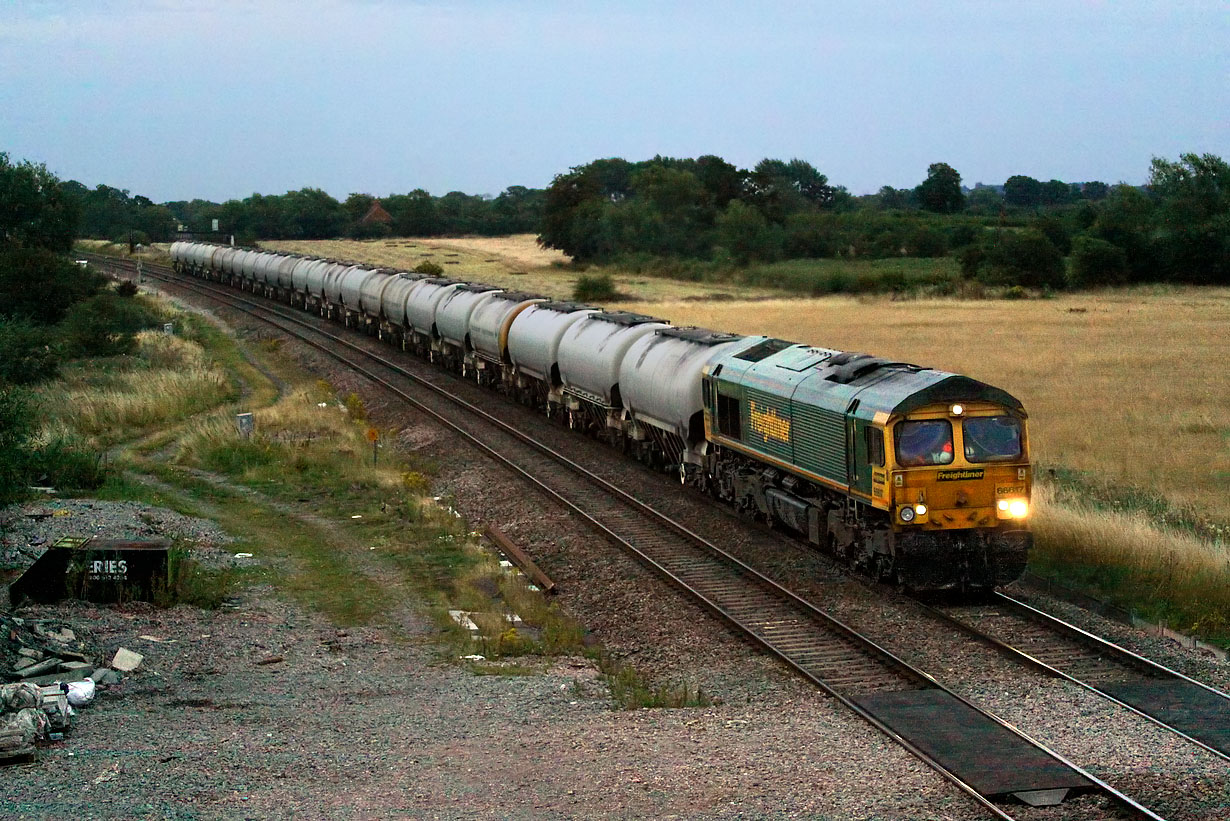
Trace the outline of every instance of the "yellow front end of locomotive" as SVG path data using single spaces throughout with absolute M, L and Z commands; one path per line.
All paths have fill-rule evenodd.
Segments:
M 945 530 L 984 528 L 1026 529 L 1028 525 L 1032 476 L 1028 455 L 1025 420 L 987 402 L 926 407 L 886 425 L 891 462 L 887 477 L 892 500 L 892 519 L 896 529 Z

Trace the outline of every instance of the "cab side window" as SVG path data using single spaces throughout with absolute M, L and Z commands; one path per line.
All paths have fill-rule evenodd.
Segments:
M 885 465 L 885 448 L 883 434 L 882 430 L 872 427 L 868 427 L 864 429 L 865 434 L 866 450 L 868 457 L 868 463 L 873 466 L 881 467 Z
M 740 410 L 740 401 L 737 397 L 727 396 L 719 392 L 717 398 L 718 424 L 719 434 L 735 439 L 740 439 L 742 430 Z

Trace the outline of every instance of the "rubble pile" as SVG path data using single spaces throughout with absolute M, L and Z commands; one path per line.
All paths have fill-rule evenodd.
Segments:
M 95 668 L 87 647 L 78 640 L 73 630 L 63 621 L 25 619 L 0 612 L 0 670 L 11 683 L 0 685 L 0 763 L 34 755 L 39 741 L 59 741 L 71 729 L 76 708 L 93 701 L 96 684 L 117 684 L 121 679 L 115 671 L 104 667 Z

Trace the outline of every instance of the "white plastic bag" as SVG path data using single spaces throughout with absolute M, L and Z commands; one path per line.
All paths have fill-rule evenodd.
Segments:
M 70 705 L 76 707 L 82 707 L 87 705 L 94 699 L 96 690 L 96 683 L 91 679 L 86 679 L 82 681 L 72 682 L 67 683 L 68 690 L 67 695 L 67 699 Z

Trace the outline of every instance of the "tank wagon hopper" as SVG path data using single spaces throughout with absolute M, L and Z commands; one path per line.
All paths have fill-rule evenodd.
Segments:
M 748 337 L 693 327 L 664 327 L 638 338 L 629 348 L 620 365 L 619 389 L 626 413 L 624 428 L 628 447 L 640 461 L 655 467 L 677 469 L 684 484 L 702 488 L 707 486 L 704 458 L 709 448 L 703 421 L 702 376 L 709 364 L 724 355 L 747 348 L 761 341 L 765 337 Z
M 556 416 L 564 406 L 563 382 L 559 367 L 559 347 L 564 336 L 573 325 L 601 310 L 592 306 L 568 301 L 547 301 L 527 306 L 516 318 L 507 334 L 507 353 L 510 365 L 504 369 L 504 381 L 511 394 L 524 404 L 544 411 L 549 416 Z
M 384 288 L 380 297 L 379 318 L 377 322 L 377 335 L 380 339 L 405 350 L 409 332 L 406 309 L 407 301 L 413 291 L 421 281 L 427 278 L 425 274 L 400 272 L 394 275 Z
M 705 459 L 711 492 L 744 512 L 792 530 L 875 577 L 921 590 L 988 588 L 1014 580 L 1023 572 L 1032 537 L 1024 523 L 1028 514 L 1031 477 L 1025 429 L 1026 414 L 1020 402 L 1005 392 L 967 377 L 872 357 L 769 339 L 719 357 L 706 372 L 703 385 L 707 437 L 714 446 Z
M 508 337 L 513 323 L 528 307 L 547 302 L 546 297 L 511 291 L 496 291 L 491 293 L 491 298 L 476 305 L 471 315 L 469 325 L 470 349 L 463 364 L 466 371 L 473 374 L 477 382 L 490 386 L 504 385 L 503 371 L 511 366 Z
M 467 376 L 473 362 L 473 346 L 471 338 L 471 317 L 479 307 L 491 301 L 502 290 L 495 286 L 478 283 L 462 283 L 441 299 L 436 309 L 437 337 L 435 341 L 433 361 L 437 361 L 443 366 Z
M 613 444 L 621 444 L 625 415 L 620 379 L 620 367 L 629 350 L 636 341 L 670 325 L 664 320 L 625 311 L 598 311 L 585 316 L 569 327 L 560 340 L 558 356 L 564 414 L 571 429 L 585 431 Z

